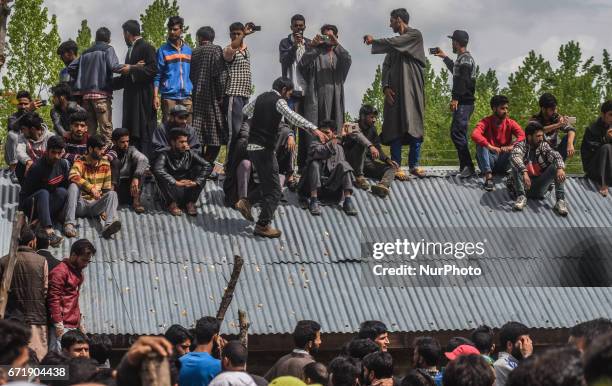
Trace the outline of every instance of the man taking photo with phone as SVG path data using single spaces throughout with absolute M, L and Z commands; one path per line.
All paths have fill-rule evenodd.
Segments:
M 576 121 L 575 117 L 562 116 L 558 112 L 556 97 L 550 93 L 544 93 L 539 99 L 540 112 L 532 116 L 530 121 L 535 121 L 541 124 L 544 128 L 545 135 L 544 139 L 551 147 L 560 153 L 564 161 L 568 158 L 573 158 L 575 151 L 576 129 L 571 125 L 575 125 Z M 559 140 L 559 133 L 565 133 L 564 139 Z

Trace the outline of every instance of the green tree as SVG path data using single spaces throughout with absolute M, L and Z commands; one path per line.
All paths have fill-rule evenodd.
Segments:
M 365 92 L 362 99 L 362 105 L 369 104 L 376 108 L 379 112 L 379 118 L 377 122 L 377 127 L 380 132 L 382 121 L 382 116 L 384 105 L 384 95 L 382 87 L 382 72 L 380 64 L 376 69 L 374 79 L 371 85 Z
M 146 8 L 144 13 L 140 15 L 140 19 L 143 38 L 149 42 L 155 47 L 160 47 L 167 39 L 167 21 L 171 16 L 180 15 L 180 9 L 177 0 L 172 0 L 172 3 L 168 0 L 153 0 L 153 2 Z M 192 36 L 188 32 L 188 26 L 185 25 L 183 30 L 185 42 L 192 47 L 194 47 Z
M 600 89 L 603 91 L 603 99 L 606 100 L 612 99 L 612 61 L 609 52 L 605 49 L 603 50 L 602 71 L 599 76 L 598 81 Z
M 449 81 L 449 73 L 444 67 L 438 74 L 427 60 L 425 71 L 425 115 L 424 119 L 425 133 L 424 142 L 422 148 L 422 156 L 423 164 L 434 165 L 448 165 L 455 162 L 454 149 L 450 137 L 450 127 L 452 119 L 452 115 L 449 108 L 451 99 L 451 89 Z
M 89 48 L 93 43 L 92 32 L 88 24 L 87 18 L 81 21 L 81 26 L 77 33 L 76 42 L 79 48 L 80 53 L 81 52 Z

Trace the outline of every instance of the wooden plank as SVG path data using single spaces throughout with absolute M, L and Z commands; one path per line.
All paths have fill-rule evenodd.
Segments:
M 8 261 L 5 268 L 0 286 L 0 319 L 4 319 L 6 308 L 14 270 L 17 260 L 17 251 L 19 236 L 22 228 L 25 223 L 25 217 L 22 211 L 16 212 L 16 217 L 13 223 L 13 230 L 12 228 L 10 247 L 8 257 Z

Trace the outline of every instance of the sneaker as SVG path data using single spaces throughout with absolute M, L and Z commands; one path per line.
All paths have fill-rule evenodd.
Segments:
M 282 232 L 268 224 L 268 225 L 264 226 L 257 224 L 255 227 L 254 231 L 254 235 L 259 236 L 270 238 L 277 238 L 281 236 Z
M 249 201 L 245 198 L 241 198 L 235 205 L 235 207 L 247 221 L 253 222 L 254 218 L 251 211 L 252 208 Z
M 121 222 L 117 220 L 116 220 L 111 223 L 105 226 L 104 227 L 102 231 L 102 236 L 107 239 L 111 237 L 111 236 L 121 230 Z
M 389 195 L 390 191 L 389 187 L 386 186 L 381 183 L 377 183 L 379 184 L 372 185 L 371 190 L 372 193 L 382 198 L 386 197 Z
M 522 211 L 526 205 L 527 204 L 527 200 L 526 196 L 522 195 L 521 195 L 516 199 L 513 209 L 517 211 Z
M 489 192 L 495 190 L 495 185 L 492 178 L 488 179 L 487 178 L 484 182 L 484 189 Z
M 556 204 L 553 209 L 556 213 L 563 217 L 567 216 L 569 212 L 568 209 L 566 201 L 564 199 L 560 199 L 558 200 L 557 200 Z
M 197 216 L 198 212 L 197 213 L 197 208 L 194 202 L 188 202 L 186 205 L 186 211 L 189 216 Z
M 301 195 L 299 195 L 298 202 L 301 209 L 308 209 L 309 205 L 309 199 Z
M 368 190 L 370 189 L 370 185 L 364 176 L 359 176 L 357 177 L 356 178 L 355 183 L 354 185 L 358 188 L 364 190 Z
M 352 202 L 352 198 L 347 196 L 344 200 L 343 207 L 343 211 L 344 211 L 346 215 L 352 216 L 356 216 L 358 214 L 357 210 Z
M 313 197 L 309 201 L 309 203 L 308 208 L 312 216 L 317 216 L 321 215 L 320 205 L 318 199 Z
M 462 179 L 468 178 L 474 175 L 475 172 L 474 169 L 469 167 L 470 166 L 465 166 L 460 172 L 458 175 L 459 178 Z
M 63 237 L 62 237 L 58 235 L 54 232 L 50 232 L 52 233 L 48 234 L 48 240 L 51 247 L 55 248 L 59 246 L 63 241 Z
M 64 235 L 69 238 L 73 238 L 77 236 L 78 234 L 73 224 L 65 224 L 64 227 Z

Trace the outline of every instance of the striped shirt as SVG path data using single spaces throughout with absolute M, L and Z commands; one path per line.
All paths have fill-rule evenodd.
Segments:
M 81 189 L 82 197 L 87 200 L 92 200 L 91 190 L 94 186 L 101 193 L 112 189 L 111 167 L 109 162 L 104 159 L 100 160 L 96 165 L 91 165 L 85 162 L 85 159 L 78 159 L 73 164 L 69 174 L 69 178 L 71 182 L 77 184 Z
M 232 57 L 231 61 L 228 61 L 227 67 L 228 69 L 228 78 L 225 95 L 234 96 L 250 97 L 252 86 L 250 56 L 247 46 L 240 50 L 235 51 L 232 56 L 232 49 L 230 45 L 224 49 L 224 58 Z

